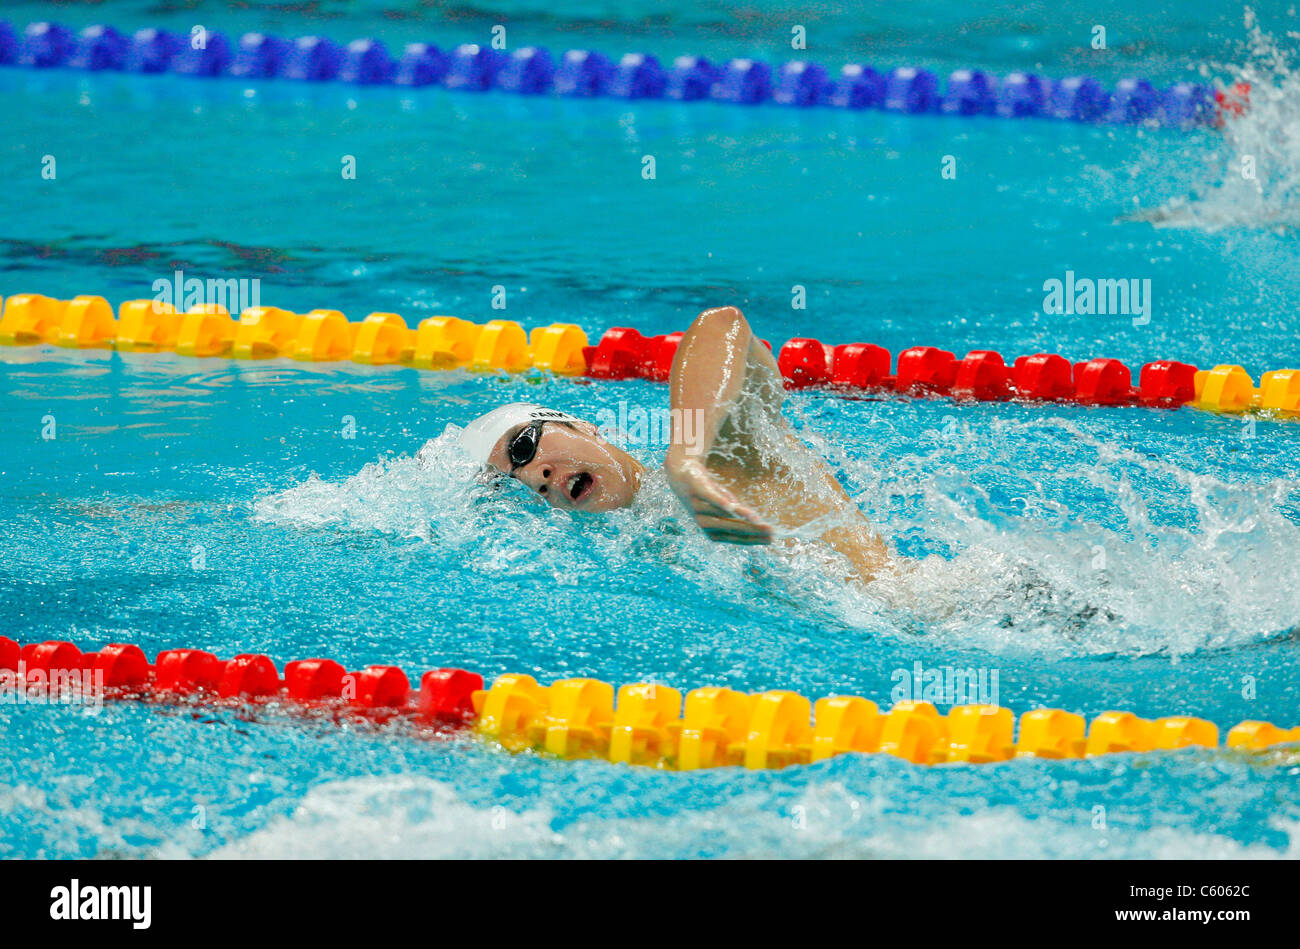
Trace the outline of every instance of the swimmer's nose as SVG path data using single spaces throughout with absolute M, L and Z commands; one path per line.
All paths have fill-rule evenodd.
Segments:
M 530 465 L 516 472 L 516 477 L 523 481 L 529 488 L 536 491 L 542 496 L 550 500 L 550 495 L 559 489 L 555 483 L 558 473 L 552 465 Z

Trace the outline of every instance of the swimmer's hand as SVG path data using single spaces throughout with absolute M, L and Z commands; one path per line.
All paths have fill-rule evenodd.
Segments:
M 732 492 L 722 485 L 698 458 L 670 458 L 667 467 L 667 475 L 673 490 L 692 512 L 696 522 L 710 539 L 717 542 L 748 545 L 766 545 L 773 541 L 773 529 L 757 511 L 741 502 Z

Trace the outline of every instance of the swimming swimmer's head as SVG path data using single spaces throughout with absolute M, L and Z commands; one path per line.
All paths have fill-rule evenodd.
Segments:
M 570 510 L 605 511 L 630 505 L 639 487 L 643 466 L 627 453 L 601 438 L 595 425 L 563 412 L 525 403 L 511 403 L 471 421 L 461 436 L 461 446 L 474 460 L 516 478 L 556 507 Z

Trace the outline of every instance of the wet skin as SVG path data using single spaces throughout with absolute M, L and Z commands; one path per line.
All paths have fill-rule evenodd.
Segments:
M 599 512 L 623 507 L 631 503 L 639 487 L 644 467 L 628 454 L 600 437 L 595 426 L 586 422 L 565 423 L 548 422 L 543 425 L 536 454 L 527 464 L 512 469 L 507 447 L 526 425 L 517 426 L 506 432 L 494 447 L 488 462 L 498 469 L 515 477 L 553 506 L 561 509 Z
M 670 381 L 675 433 L 664 464 L 669 483 L 710 540 L 738 544 L 772 544 L 778 530 L 795 530 L 817 522 L 813 533 L 848 560 L 857 579 L 867 581 L 891 564 L 890 552 L 823 461 L 794 435 L 781 413 L 785 389 L 774 359 L 736 307 L 724 307 L 703 311 L 684 336 L 675 355 Z M 600 437 L 594 424 L 547 422 L 542 428 L 535 457 L 516 469 L 509 461 L 509 446 L 525 425 L 506 431 L 491 453 L 489 464 L 523 482 L 555 508 L 606 512 L 632 503 L 645 468 L 627 453 Z M 700 438 L 683 439 L 676 422 L 692 413 Z

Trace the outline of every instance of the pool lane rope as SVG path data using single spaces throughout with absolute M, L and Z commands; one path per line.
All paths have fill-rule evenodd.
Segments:
M 40 69 L 61 68 L 248 80 L 337 81 L 362 85 L 437 86 L 460 91 L 496 90 L 525 96 L 547 94 L 578 98 L 705 100 L 746 105 L 769 103 L 794 107 L 825 106 L 850 110 L 879 109 L 895 113 L 1054 119 L 1113 124 L 1157 123 L 1177 128 L 1221 124 L 1225 115 L 1239 114 L 1248 105 L 1249 85 L 1240 82 L 1225 90 L 1183 81 L 1162 89 L 1141 78 L 1122 78 L 1112 91 L 1086 75 L 1053 80 L 1019 71 L 1000 78 L 980 70 L 963 69 L 952 72 L 943 86 L 934 72 L 909 66 L 882 73 L 863 63 L 847 64 L 834 75 L 816 63 L 800 60 L 774 65 L 739 57 L 715 64 L 703 56 L 679 56 L 666 68 L 653 55 L 631 52 L 614 61 L 598 51 L 574 49 L 556 56 L 533 45 L 508 51 L 465 43 L 445 51 L 429 43 L 409 43 L 395 59 L 377 39 L 359 39 L 343 46 L 318 35 L 288 39 L 251 31 L 233 40 L 197 25 L 189 35 L 145 27 L 128 36 L 107 25 L 92 25 L 75 34 L 65 26 L 47 21 L 31 23 L 20 32 L 0 20 L 0 64 Z
M 412 328 L 400 314 L 375 311 L 356 323 L 337 310 L 319 309 L 302 314 L 274 307 L 252 307 L 235 319 L 221 305 L 205 304 L 179 314 L 171 305 L 151 300 L 124 301 L 116 312 L 102 296 L 82 295 L 68 301 L 25 292 L 3 299 L 0 345 L 50 344 L 68 348 L 244 359 L 283 357 L 312 362 L 348 361 L 369 365 L 394 365 L 431 370 L 462 369 L 513 373 L 536 371 L 595 379 L 667 380 L 682 332 L 647 337 L 631 327 L 612 327 L 594 345 L 576 324 L 556 323 L 527 332 L 517 321 L 493 320 L 481 325 L 452 316 L 431 316 Z M 1069 403 L 1092 406 L 1192 407 L 1214 413 L 1258 412 L 1272 418 L 1300 418 L 1300 369 L 1282 369 L 1263 372 L 1258 385 L 1239 364 L 1203 369 L 1178 361 L 1155 361 L 1142 366 L 1135 386 L 1131 369 L 1117 358 L 1096 358 L 1072 363 L 1059 353 L 1019 355 L 1009 365 L 997 351 L 975 350 L 962 357 L 934 346 L 915 346 L 899 352 L 896 361 L 888 350 L 870 343 L 825 344 L 813 338 L 794 338 L 777 350 L 777 363 L 788 388 L 815 388 L 847 396 L 870 393 L 917 397 L 947 397 L 959 402 Z
M 959 705 L 941 715 L 929 701 L 902 701 L 884 713 L 870 700 L 855 696 L 826 696 L 813 703 L 798 693 L 778 689 L 750 695 L 724 687 L 701 687 L 686 693 L 652 682 L 615 686 L 590 677 L 566 679 L 544 686 L 526 674 L 502 674 L 487 689 L 480 674 L 445 667 L 422 674 L 416 691 L 400 667 L 372 665 L 353 673 L 330 659 L 307 659 L 287 663 L 282 676 L 267 655 L 243 654 L 223 662 L 205 650 L 173 649 L 160 652 L 152 665 L 138 645 L 114 644 L 84 655 L 73 643 L 54 641 L 24 645 L 0 636 L 0 705 L 24 701 L 75 701 L 77 696 L 248 707 L 277 706 L 354 716 L 380 724 L 400 720 L 445 732 L 468 731 L 513 752 L 535 751 L 565 759 L 588 758 L 681 771 L 726 766 L 766 769 L 813 763 L 844 753 L 887 754 L 917 764 L 989 764 L 1018 758 L 1075 759 L 1122 752 L 1170 751 L 1190 747 L 1219 748 L 1219 728 L 1208 720 L 1180 715 L 1146 721 L 1129 712 L 1105 711 L 1091 721 L 1061 709 L 1036 708 L 1021 715 L 994 705 Z M 1284 729 L 1263 721 L 1244 721 L 1228 731 L 1224 748 L 1260 751 L 1300 741 L 1300 727 Z

